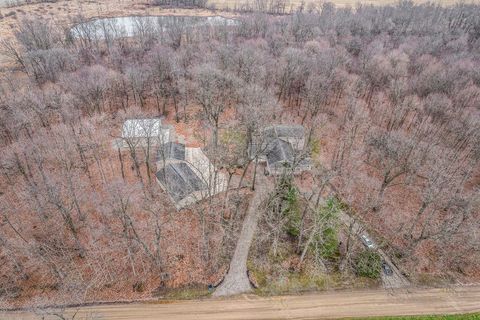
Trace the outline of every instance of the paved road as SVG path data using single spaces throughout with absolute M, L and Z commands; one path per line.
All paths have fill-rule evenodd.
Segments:
M 80 309 L 76 319 L 85 319 L 84 315 L 94 315 L 93 319 L 106 319 L 110 320 L 131 319 L 151 320 L 155 319 L 190 320 L 231 320 L 240 319 L 244 320 L 263 319 L 331 319 L 349 317 L 432 314 L 461 313 L 480 312 L 480 286 L 471 286 L 452 289 L 407 290 L 403 289 L 393 294 L 384 290 L 329 292 L 296 296 L 268 297 L 260 297 L 249 295 L 239 296 L 234 299 L 210 299 L 202 301 L 185 301 L 168 303 L 160 302 L 94 306 Z M 33 314 L 24 312 L 6 313 L 0 313 L 0 319 L 21 320 L 40 319 Z M 76 312 L 76 308 L 67 312 Z

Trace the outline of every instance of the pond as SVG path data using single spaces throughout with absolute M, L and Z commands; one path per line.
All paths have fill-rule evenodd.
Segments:
M 234 19 L 227 18 L 219 16 L 169 16 L 128 16 L 124 17 L 103 18 L 92 20 L 75 25 L 71 29 L 72 36 L 78 38 L 116 38 L 137 36 L 155 33 L 163 31 L 174 30 L 182 31 L 188 28 L 206 26 L 227 26 L 236 25 L 238 21 Z

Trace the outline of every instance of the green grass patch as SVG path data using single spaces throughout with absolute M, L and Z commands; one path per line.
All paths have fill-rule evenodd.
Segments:
M 443 274 L 434 274 L 424 273 L 414 274 L 414 278 L 417 283 L 422 286 L 436 287 L 439 286 L 445 286 L 449 284 L 454 283 L 454 279 Z
M 234 143 L 241 145 L 245 145 L 246 143 L 246 137 L 245 133 L 240 130 L 237 130 L 233 128 L 228 128 L 224 130 L 223 130 L 220 136 L 220 142 L 227 145 Z
M 326 259 L 335 259 L 339 257 L 339 246 L 338 237 L 336 229 L 329 227 L 330 228 L 326 228 L 323 232 L 323 239 L 321 247 L 321 256 Z
M 359 254 L 356 258 L 356 271 L 358 275 L 362 277 L 366 277 L 376 279 L 380 277 L 381 269 L 381 257 L 376 251 L 370 250 L 365 250 Z
M 340 282 L 340 278 L 335 275 L 327 274 L 314 275 L 303 273 L 292 272 L 274 277 L 270 277 L 265 273 L 255 269 L 254 274 L 259 284 L 259 288 L 255 289 L 256 294 L 263 296 L 268 296 L 290 294 L 305 292 L 322 291 L 339 286 Z
M 356 318 L 346 318 L 344 319 L 359 320 L 480 320 L 480 313 L 472 313 L 474 314 L 469 314 L 447 315 L 434 315 L 412 316 L 402 316 L 382 317 L 378 317 Z
M 255 265 L 252 260 L 248 260 L 247 263 L 247 268 L 256 280 L 259 287 L 263 287 L 267 285 L 268 272 L 265 270 L 260 269 L 255 267 Z
M 183 300 L 196 299 L 206 297 L 210 295 L 211 293 L 209 292 L 207 287 L 206 286 L 204 287 L 197 287 L 185 288 L 171 289 L 167 291 L 164 297 L 165 299 L 172 300 Z
M 315 240 L 312 244 L 313 248 L 323 259 L 336 260 L 339 256 L 339 246 L 337 230 L 338 228 L 338 217 L 340 210 L 340 205 L 336 198 L 331 197 L 327 199 L 326 204 L 318 210 L 316 219 L 325 224 L 316 236 Z
M 310 141 L 309 145 L 311 152 L 311 157 L 316 160 L 317 159 L 319 158 L 320 153 L 321 149 L 321 145 L 320 140 L 316 138 L 312 138 Z
M 286 205 L 283 213 L 288 219 L 285 227 L 286 231 L 289 235 L 297 237 L 300 233 L 300 229 L 301 219 L 299 202 L 298 195 L 298 191 L 294 185 L 291 184 L 287 186 L 287 191 L 285 197 L 285 203 Z
M 221 145 L 225 148 L 225 151 L 227 151 L 231 154 L 239 155 L 245 148 L 247 143 L 247 139 L 246 135 L 242 131 L 231 128 L 226 129 L 222 130 L 219 137 L 219 141 Z

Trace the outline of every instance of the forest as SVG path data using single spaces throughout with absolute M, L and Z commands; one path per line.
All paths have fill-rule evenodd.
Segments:
M 359 244 L 352 244 L 351 233 L 337 218 L 341 210 L 365 224 L 409 281 L 421 285 L 443 282 L 474 282 L 480 280 L 480 5 L 460 4 L 447 7 L 402 1 L 395 5 L 337 8 L 329 3 L 300 7 L 288 16 L 256 12 L 236 16 L 236 24 L 190 26 L 177 22 L 166 25 L 139 22 L 134 25 L 135 37 L 124 37 L 112 24 L 97 30 L 85 27 L 86 17 L 74 16 L 68 28 L 49 19 L 19 19 L 14 39 L 0 38 L 0 51 L 9 61 L 0 68 L 0 306 L 8 306 L 136 299 L 165 294 L 181 288 L 202 288 L 219 281 L 228 267 L 248 203 L 259 180 L 270 179 L 273 186 L 262 205 L 260 221 L 249 258 L 249 267 L 261 289 L 277 278 L 295 280 L 297 284 L 317 288 L 373 281 L 379 273 L 364 266 L 372 258 Z M 227 191 L 178 212 L 155 181 L 152 148 L 117 149 L 112 141 L 119 138 L 124 119 L 161 117 L 187 137 L 190 145 L 201 146 L 217 169 L 228 177 Z M 249 145 L 269 124 L 302 124 L 306 130 L 307 148 L 313 162 L 311 171 L 297 175 L 286 173 L 279 177 L 265 177 L 249 153 Z M 81 28 L 81 38 L 69 27 Z

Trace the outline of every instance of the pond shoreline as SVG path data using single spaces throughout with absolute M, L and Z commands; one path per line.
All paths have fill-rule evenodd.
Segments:
M 94 18 L 73 24 L 70 28 L 73 37 L 78 38 L 92 36 L 103 38 L 110 36 L 117 38 L 134 36 L 141 32 L 137 31 L 164 31 L 169 29 L 169 26 L 179 24 L 185 27 L 214 27 L 238 25 L 238 19 L 229 18 L 219 15 L 204 16 L 186 15 L 174 15 L 170 14 L 162 15 L 143 15 L 137 14 L 135 15 Z M 149 28 L 153 29 L 147 30 Z

